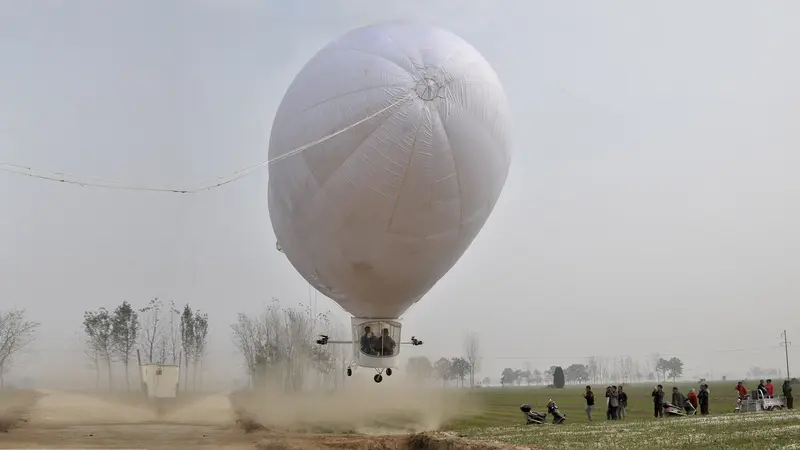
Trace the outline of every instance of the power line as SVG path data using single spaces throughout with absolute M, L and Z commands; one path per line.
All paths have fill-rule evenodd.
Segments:
M 197 187 L 193 188 L 153 186 L 139 185 L 93 177 L 82 176 L 60 172 L 39 169 L 32 167 L 0 162 L 0 171 L 4 172 L 38 179 L 87 187 L 134 191 L 144 191 L 165 193 L 192 194 L 209 191 L 241 179 L 263 168 L 301 153 L 308 149 L 318 145 L 374 118 L 395 107 L 400 105 L 413 98 L 412 94 L 408 93 L 402 97 L 376 112 L 354 123 L 334 132 L 275 157 L 239 170 L 232 173 L 201 184 Z
M 596 354 L 594 355 L 578 355 L 566 356 L 562 355 L 554 356 L 543 356 L 539 355 L 535 356 L 484 356 L 483 359 L 502 360 L 520 360 L 573 359 L 575 360 L 595 358 L 607 358 L 612 359 L 616 358 L 639 357 L 649 357 L 653 354 L 630 355 L 604 355 Z M 783 345 L 747 348 L 721 349 L 715 349 L 701 350 L 679 353 L 659 353 L 660 357 L 676 356 L 677 357 L 689 355 L 702 355 L 712 353 L 735 353 L 774 350 L 782 347 Z

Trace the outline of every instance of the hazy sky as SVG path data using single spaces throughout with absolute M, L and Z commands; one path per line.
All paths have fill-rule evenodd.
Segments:
M 784 327 L 794 339 L 795 370 L 800 372 L 800 236 L 800 176 L 800 65 L 798 58 L 800 3 L 793 1 L 600 1 L 366 0 L 43 1 L 9 0 L 0 4 L 0 162 L 142 184 L 190 186 L 265 160 L 272 118 L 286 88 L 303 64 L 329 41 L 352 28 L 392 19 L 419 19 L 448 28 L 475 46 L 496 70 L 505 87 L 514 116 L 514 153 L 509 181 L 489 222 L 458 264 L 405 317 L 404 334 L 424 338 L 424 347 L 403 349 L 404 355 L 459 356 L 465 332 L 476 331 L 482 337 L 484 373 L 496 378 L 504 366 L 583 363 L 587 355 L 645 355 L 655 351 L 684 358 L 686 369 L 738 375 L 750 366 L 783 367 L 783 350 L 776 346 Z M 194 196 L 92 189 L 0 173 L 0 309 L 21 306 L 43 325 L 35 353 L 25 358 L 29 368 L 56 369 L 59 354 L 79 360 L 74 337 L 85 309 L 114 306 L 124 299 L 141 306 L 154 296 L 193 305 L 211 314 L 211 357 L 220 363 L 233 360 L 228 328 L 239 311 L 256 312 L 273 295 L 288 303 L 308 300 L 308 286 L 276 248 L 266 203 L 266 169 L 233 184 Z M 347 317 L 335 304 L 319 295 L 318 307 Z

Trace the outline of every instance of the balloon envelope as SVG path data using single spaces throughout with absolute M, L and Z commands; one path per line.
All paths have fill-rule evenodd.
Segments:
M 456 35 L 435 27 L 412 23 L 388 23 L 353 30 L 326 46 L 310 60 L 292 82 L 277 111 L 270 138 L 269 159 L 286 157 L 270 165 L 268 200 L 271 220 L 279 245 L 291 263 L 308 282 L 358 318 L 397 318 L 429 291 L 442 276 L 451 269 L 483 227 L 497 201 L 508 174 L 510 159 L 510 116 L 504 91 L 495 72 L 475 49 Z

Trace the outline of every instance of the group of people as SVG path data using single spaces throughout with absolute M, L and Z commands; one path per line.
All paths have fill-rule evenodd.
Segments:
M 607 420 L 620 420 L 625 419 L 628 402 L 628 396 L 623 390 L 623 386 L 608 386 L 605 395 L 607 403 L 606 416 Z M 595 398 L 591 386 L 586 386 L 586 390 L 583 396 L 587 404 L 586 413 L 589 421 L 593 421 L 593 412 L 595 405 Z
M 771 379 L 764 380 L 762 379 L 759 383 L 757 390 L 763 398 L 774 398 L 775 389 Z M 787 409 L 793 409 L 793 398 L 791 381 L 787 379 L 784 382 L 782 386 L 783 395 L 785 399 Z M 737 383 L 735 388 L 740 399 L 746 399 L 748 396 L 748 390 L 742 381 Z
M 360 339 L 360 347 L 362 352 L 371 356 L 389 356 L 394 355 L 396 344 L 393 338 L 389 335 L 389 328 L 383 328 L 381 336 L 376 336 L 371 332 L 371 328 L 368 326 L 364 326 L 364 333 Z
M 691 388 L 686 396 L 681 393 L 678 387 L 672 387 L 671 405 L 677 408 L 685 409 L 687 414 L 694 414 L 699 409 L 701 415 L 708 415 L 710 392 L 708 384 L 702 383 L 697 392 Z M 607 420 L 622 420 L 627 416 L 628 397 L 621 386 L 607 386 L 605 394 L 607 405 L 606 416 Z M 655 418 L 664 417 L 664 409 L 666 405 L 664 387 L 659 384 L 654 389 L 652 393 L 654 408 Z M 586 402 L 586 414 L 589 421 L 593 421 L 593 412 L 595 408 L 595 396 L 590 385 L 586 387 L 583 396 Z M 775 389 L 771 379 L 761 380 L 757 389 L 764 397 L 773 398 Z M 786 409 L 793 409 L 792 384 L 787 379 L 783 384 L 782 389 L 786 402 Z M 741 399 L 748 397 L 748 391 L 743 382 L 739 382 L 735 387 Z
M 698 393 L 694 389 L 690 389 L 688 394 L 685 396 L 681 393 L 678 387 L 673 387 L 672 392 L 672 396 L 670 404 L 677 408 L 684 409 L 687 414 L 694 415 L 699 407 L 701 415 L 709 415 L 709 401 L 710 393 L 708 385 L 704 383 L 700 385 Z M 663 417 L 665 405 L 665 393 L 663 390 L 663 386 L 659 384 L 654 389 L 652 393 L 654 408 L 654 415 L 656 418 Z

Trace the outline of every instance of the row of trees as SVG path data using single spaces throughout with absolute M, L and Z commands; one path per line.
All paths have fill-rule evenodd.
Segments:
M 136 309 L 125 300 L 111 311 L 103 307 L 84 313 L 83 328 L 85 333 L 86 353 L 92 367 L 96 372 L 96 384 L 99 389 L 102 368 L 107 372 L 109 390 L 114 388 L 113 363 L 120 363 L 124 371 L 126 389 L 130 389 L 129 366 L 138 350 L 144 355 L 143 363 L 175 364 L 182 365 L 184 372 L 184 388 L 188 387 L 190 371 L 192 375 L 192 387 L 198 388 L 198 376 L 202 387 L 202 362 L 207 350 L 208 324 L 208 315 L 194 310 L 187 304 L 180 311 L 172 301 L 165 305 L 160 299 L 155 298 L 142 308 Z
M 757 378 L 774 377 L 778 377 L 782 375 L 781 370 L 773 368 L 763 368 L 756 366 L 749 369 L 746 375 L 749 378 Z
M 607 369 L 606 360 L 599 358 L 591 357 L 587 364 L 573 364 L 564 369 L 559 366 L 552 366 L 543 372 L 536 369 L 531 369 L 529 365 L 524 369 L 505 368 L 501 375 L 501 386 L 524 384 L 530 385 L 551 384 L 557 388 L 561 388 L 568 384 L 600 383 L 604 384 L 608 381 L 623 383 L 642 382 L 645 377 L 638 369 L 638 365 L 629 357 L 616 359 L 618 369 L 613 371 Z M 646 379 L 660 381 L 670 379 L 674 381 L 683 375 L 683 362 L 677 357 L 666 359 L 655 356 L 653 365 L 654 370 L 648 372 Z
M 474 379 L 475 373 L 474 366 L 464 357 L 440 358 L 433 364 L 427 357 L 422 356 L 410 358 L 407 362 L 406 369 L 408 375 L 419 381 L 424 381 L 434 378 L 440 380 L 445 387 L 451 381 L 456 381 L 456 385 L 464 387 L 465 381 L 469 380 L 469 385 L 474 386 Z
M 310 387 L 336 388 L 342 384 L 349 361 L 350 347 L 339 345 L 319 345 L 315 343 L 319 335 L 327 335 L 334 339 L 348 338 L 346 328 L 332 319 L 330 312 L 317 313 L 307 306 L 284 307 L 278 299 L 273 299 L 260 314 L 239 313 L 237 320 L 232 326 L 233 342 L 243 357 L 251 388 L 278 388 L 288 391 L 297 391 Z
M 273 299 L 260 314 L 239 313 L 236 323 L 232 325 L 233 341 L 243 357 L 251 387 L 278 387 L 286 391 L 296 391 L 310 387 L 336 388 L 343 384 L 346 370 L 352 361 L 352 348 L 342 345 L 319 345 L 314 343 L 319 335 L 328 335 L 332 340 L 351 339 L 349 329 L 334 320 L 329 312 L 317 313 L 307 306 L 284 307 L 278 299 Z M 408 375 L 420 380 L 426 380 L 435 377 L 445 384 L 454 380 L 462 386 L 475 386 L 475 376 L 480 364 L 480 342 L 477 334 L 468 332 L 463 341 L 463 357 L 441 358 L 433 364 L 427 357 L 411 357 L 407 364 Z
M 10 309 L 12 310 L 0 311 L 0 390 L 4 387 L 5 381 L 4 376 L 10 370 L 14 360 L 15 355 L 28 346 L 34 341 L 36 332 L 40 325 L 39 323 L 26 318 L 26 311 L 23 309 Z
M 573 364 L 564 369 L 559 366 L 552 366 L 543 372 L 537 369 L 531 370 L 528 368 L 524 370 L 519 369 L 505 368 L 501 375 L 501 385 L 520 385 L 524 383 L 529 386 L 533 384 L 539 385 L 543 383 L 551 384 L 558 388 L 562 387 L 566 384 L 575 384 L 584 383 L 589 380 L 589 375 L 588 366 L 583 364 Z
M 435 378 L 441 380 L 443 386 L 454 380 L 463 388 L 467 379 L 471 388 L 476 385 L 475 375 L 479 369 L 481 360 L 479 335 L 470 331 L 465 337 L 463 343 L 463 356 L 448 358 L 443 357 L 432 363 L 428 358 L 423 356 L 410 358 L 407 363 L 407 371 L 410 376 L 421 381 Z

